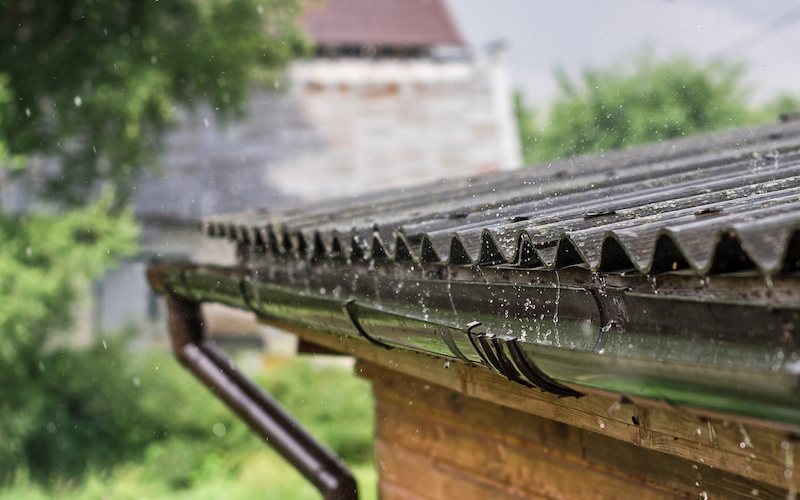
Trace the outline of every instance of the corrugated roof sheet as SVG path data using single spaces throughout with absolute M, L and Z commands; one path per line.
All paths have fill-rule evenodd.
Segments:
M 409 189 L 382 192 L 366 197 L 319 204 L 273 214 L 245 213 L 209 218 L 204 227 L 208 235 L 233 237 L 244 243 L 262 246 L 274 253 L 317 258 L 349 257 L 432 262 L 456 265 L 494 265 L 552 269 L 580 265 L 599 272 L 635 269 L 647 274 L 688 268 L 701 275 L 749 269 L 768 274 L 800 269 L 800 123 L 791 123 L 713 134 L 615 152 L 552 162 L 517 171 L 467 179 L 449 180 Z
M 313 4 L 309 7 L 306 19 L 309 32 L 318 45 L 325 47 L 374 45 L 376 46 L 406 48 L 413 47 L 427 47 L 435 45 L 462 45 L 463 41 L 451 19 L 442 0 L 328 0 L 321 5 Z

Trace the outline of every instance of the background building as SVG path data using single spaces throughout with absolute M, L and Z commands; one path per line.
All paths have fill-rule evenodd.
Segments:
M 286 205 L 410 185 L 442 178 L 519 168 L 521 160 L 510 87 L 504 64 L 504 48 L 499 44 L 481 54 L 466 47 L 442 1 L 408 2 L 397 0 L 331 0 L 324 4 L 313 4 L 304 19 L 317 50 L 314 57 L 293 63 L 275 88 L 254 91 L 246 120 L 220 124 L 208 108 L 183 116 L 180 125 L 169 137 L 161 171 L 148 173 L 137 190 L 136 211 L 144 223 L 143 256 L 113 271 L 95 288 L 94 332 L 115 331 L 133 323 L 160 339 L 165 323 L 162 319 L 163 309 L 145 283 L 144 269 L 150 259 L 188 259 L 226 263 L 233 259 L 232 248 L 222 243 L 215 247 L 199 244 L 195 222 L 202 216 L 257 207 L 267 211 Z M 257 333 L 258 327 L 242 328 L 236 312 L 220 312 L 224 317 L 208 314 L 211 335 L 224 334 L 235 320 L 238 332 Z

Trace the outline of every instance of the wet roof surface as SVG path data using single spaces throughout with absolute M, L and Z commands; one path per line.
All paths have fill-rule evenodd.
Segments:
M 313 205 L 275 214 L 243 213 L 209 218 L 203 228 L 210 236 L 229 236 L 245 243 L 264 246 L 276 253 L 296 256 L 377 258 L 461 265 L 510 265 L 528 268 L 556 269 L 576 265 L 599 271 L 637 270 L 646 273 L 690 269 L 701 274 L 753 269 L 772 274 L 799 268 L 800 248 L 800 122 L 715 134 L 546 164 L 513 172 L 435 183 L 414 188 L 381 192 L 370 196 Z

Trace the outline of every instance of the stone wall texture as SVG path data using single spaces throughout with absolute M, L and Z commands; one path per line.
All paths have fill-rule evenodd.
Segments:
M 139 188 L 138 213 L 148 219 L 191 220 L 209 214 L 255 208 L 277 209 L 291 203 L 358 194 L 389 188 L 401 187 L 448 177 L 497 171 L 519 167 L 521 161 L 511 96 L 502 61 L 487 56 L 473 60 L 439 61 L 429 59 L 403 60 L 318 59 L 294 63 L 287 72 L 286 84 L 276 89 L 255 91 L 244 122 L 219 123 L 208 108 L 183 116 L 181 127 L 169 136 L 162 171 L 147 176 Z

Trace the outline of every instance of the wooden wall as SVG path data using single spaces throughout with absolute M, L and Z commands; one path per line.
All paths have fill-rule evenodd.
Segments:
M 376 398 L 376 451 L 382 500 L 499 499 L 523 498 L 568 499 L 626 499 L 675 498 L 702 499 L 773 498 L 795 500 L 800 469 L 794 456 L 799 433 L 794 427 L 730 416 L 681 411 L 650 400 L 630 402 L 613 395 L 588 395 L 581 398 L 561 398 L 516 384 L 484 368 L 399 349 L 387 350 L 360 340 L 338 336 L 281 323 L 275 324 L 331 352 L 347 353 L 359 359 L 356 372 L 372 381 Z
M 456 391 L 362 361 L 358 366 L 359 373 L 373 381 L 376 398 L 376 458 L 380 474 L 381 500 L 522 499 L 571 499 L 754 498 L 785 498 L 785 489 L 750 481 L 740 476 L 688 460 L 646 449 L 593 432 L 464 395 Z

